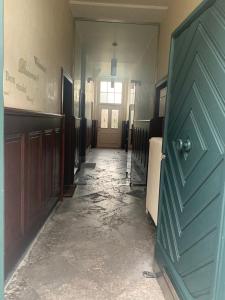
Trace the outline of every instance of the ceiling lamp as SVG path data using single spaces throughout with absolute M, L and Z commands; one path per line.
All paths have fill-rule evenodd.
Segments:
M 113 57 L 111 61 L 111 76 L 115 76 L 113 77 L 117 76 L 117 63 L 116 52 L 116 48 L 118 45 L 115 41 L 112 45 L 114 48 L 113 53 Z

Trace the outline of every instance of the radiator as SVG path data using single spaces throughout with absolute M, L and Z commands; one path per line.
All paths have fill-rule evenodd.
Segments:
M 151 138 L 149 142 L 150 143 L 149 152 L 149 158 L 148 173 L 147 186 L 146 207 L 146 212 L 150 214 L 156 226 L 157 225 L 158 211 L 159 196 L 160 174 L 161 167 L 162 151 L 162 138 Z

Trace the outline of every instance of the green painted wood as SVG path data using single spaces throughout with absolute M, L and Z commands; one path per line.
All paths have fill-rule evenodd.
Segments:
M 160 265 L 168 274 L 181 298 L 189 300 L 193 299 L 216 300 L 225 299 L 225 196 L 225 93 L 225 0 L 210 1 L 203 1 L 203 3 L 174 33 L 172 38 L 167 107 L 167 115 L 163 151 L 166 157 L 162 164 L 160 195 L 159 220 L 157 235 L 156 257 Z
M 4 193 L 3 189 L 4 185 L 4 181 L 3 177 L 4 171 L 3 150 L 4 150 L 3 133 L 3 123 L 4 115 L 3 104 L 4 106 L 3 97 L 3 0 L 0 0 L 0 299 L 3 299 L 4 281 Z

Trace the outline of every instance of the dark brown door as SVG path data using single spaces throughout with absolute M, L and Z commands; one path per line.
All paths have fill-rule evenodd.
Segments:
M 75 154 L 75 122 L 74 111 L 73 88 L 73 82 L 71 77 L 63 72 L 62 73 L 62 112 L 65 116 L 65 122 L 64 155 L 64 191 L 68 189 L 69 186 L 73 186 L 74 182 L 74 176 Z

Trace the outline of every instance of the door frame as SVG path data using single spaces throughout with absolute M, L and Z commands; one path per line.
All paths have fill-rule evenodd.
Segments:
M 4 4 L 3 0 L 0 0 L 0 141 L 1 139 L 0 146 L 0 299 L 3 299 L 4 291 L 4 153 L 4 133 L 3 129 L 4 123 L 4 108 L 3 83 L 3 72 L 4 50 L 4 40 L 3 35 L 4 17 L 3 19 L 4 13 Z
M 93 115 L 96 120 L 98 120 L 97 135 L 97 148 L 108 148 L 104 146 L 99 146 L 99 132 L 101 129 L 101 109 L 105 109 L 104 108 L 108 109 L 109 114 L 108 115 L 108 125 L 110 125 L 107 129 L 108 130 L 112 130 L 112 132 L 116 130 L 120 130 L 120 140 L 119 147 L 114 147 L 114 149 L 118 149 L 121 147 L 122 127 L 122 120 L 123 122 L 126 118 L 127 100 L 127 83 L 126 81 L 121 79 L 121 78 L 116 79 L 115 82 L 121 82 L 122 84 L 122 100 L 121 104 L 111 103 L 101 103 L 100 99 L 101 89 L 101 82 L 104 81 L 110 82 L 109 78 L 108 78 L 102 77 L 104 78 L 99 79 L 96 84 L 95 96 L 96 100 L 95 99 L 94 106 Z M 112 129 L 111 127 L 111 113 L 112 109 L 119 110 L 119 128 L 117 129 Z

